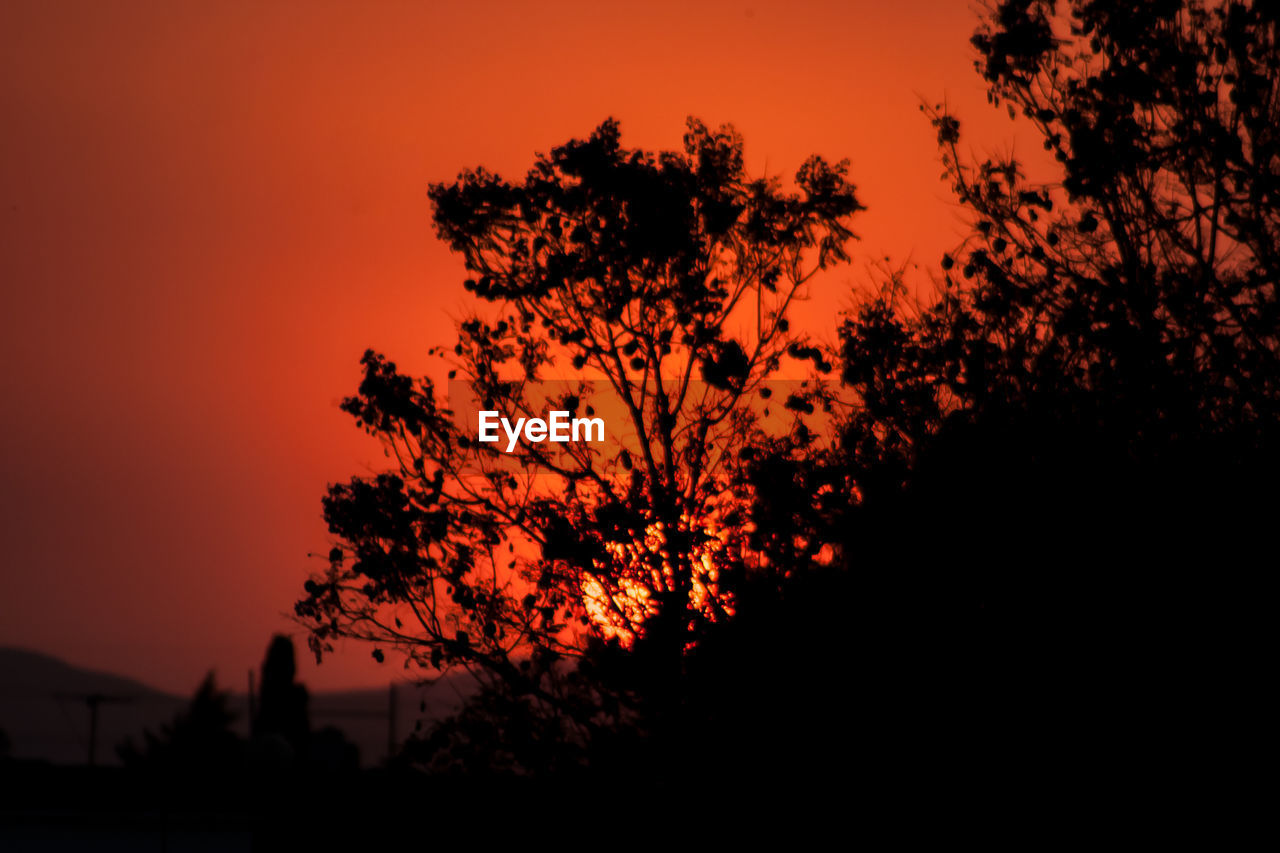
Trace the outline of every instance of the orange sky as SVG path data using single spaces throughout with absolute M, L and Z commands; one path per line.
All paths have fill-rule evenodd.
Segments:
M 519 177 L 539 152 L 617 116 L 628 146 L 678 148 L 686 115 L 738 125 L 752 172 L 791 173 L 809 153 L 850 160 L 862 203 L 856 261 L 801 310 L 799 324 L 827 336 L 869 261 L 887 254 L 931 264 L 962 233 L 918 98 L 948 99 L 976 147 L 1034 153 L 1036 140 L 987 106 L 968 41 L 976 19 L 968 4 L 954 0 L 692 3 L 173 2 L 5 0 L 0 10 L 0 528 L 4 549 L 0 644 L 27 646 L 187 694 L 211 665 L 235 688 L 261 659 L 271 632 L 293 628 L 285 616 L 328 542 L 319 511 L 325 484 L 379 465 L 380 452 L 336 406 L 358 381 L 360 352 L 372 345 L 410 369 L 426 367 L 425 347 L 452 341 L 451 319 L 467 307 L 460 265 L 432 235 L 425 186 L 477 164 Z M 300 675 L 314 687 L 383 683 L 400 670 L 371 663 L 367 647 L 352 646 L 317 669 L 307 661 Z

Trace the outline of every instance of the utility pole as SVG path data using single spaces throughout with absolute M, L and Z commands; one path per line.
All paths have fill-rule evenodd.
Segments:
M 254 676 L 254 671 L 251 667 L 248 671 L 248 709 L 249 717 L 248 722 L 250 739 L 254 736 L 256 724 L 255 691 Z
M 123 704 L 133 701 L 133 697 L 115 696 L 98 693 L 80 694 L 57 693 L 54 698 L 61 699 L 67 699 L 86 702 L 89 712 L 89 727 L 87 751 L 87 765 L 91 767 L 96 765 L 96 750 L 98 734 L 99 707 L 105 703 Z
M 388 731 L 387 754 L 387 761 L 390 762 L 395 755 L 396 745 L 396 685 L 392 681 L 389 686 L 388 707 Z

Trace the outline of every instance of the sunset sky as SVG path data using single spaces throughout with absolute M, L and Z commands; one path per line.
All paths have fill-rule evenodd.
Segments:
M 1035 154 L 1036 138 L 987 105 L 968 39 L 977 20 L 971 4 L 954 0 L 690 3 L 176 2 L 5 0 L 0 6 L 0 531 L 3 543 L 0 644 L 22 646 L 189 694 L 209 667 L 238 689 L 276 631 L 293 631 L 292 604 L 329 543 L 319 510 L 325 485 L 380 466 L 380 451 L 337 406 L 357 386 L 361 352 L 372 345 L 411 371 L 427 369 L 426 347 L 453 341 L 452 320 L 468 309 L 461 265 L 433 235 L 426 186 L 474 165 L 519 177 L 536 154 L 617 117 L 627 146 L 678 148 L 687 115 L 735 124 L 745 139 L 750 172 L 790 175 L 810 153 L 849 160 L 866 211 L 856 219 L 856 262 L 832 275 L 796 316 L 796 324 L 826 338 L 870 265 L 886 255 L 930 267 L 963 233 L 919 99 L 949 102 L 974 149 Z M 306 660 L 299 676 L 314 688 L 379 684 L 403 673 L 392 660 L 379 668 L 362 645 L 349 645 L 318 668 Z

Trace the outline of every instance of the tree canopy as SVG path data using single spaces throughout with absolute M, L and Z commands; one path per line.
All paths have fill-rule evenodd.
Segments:
M 466 261 L 468 289 L 492 309 L 463 319 L 454 348 L 435 347 L 469 400 L 448 400 L 430 378 L 409 378 L 383 356 L 367 352 L 362 386 L 342 407 L 386 445 L 392 469 L 330 488 L 323 510 L 336 543 L 327 573 L 310 581 L 296 611 L 311 628 L 312 649 L 321 654 L 338 635 L 358 637 L 401 652 L 425 673 L 461 665 L 517 702 L 530 702 L 589 733 L 601 727 L 598 691 L 586 700 L 567 679 L 579 673 L 581 659 L 624 649 L 650 673 L 643 690 L 625 691 L 606 717 L 631 714 L 636 704 L 661 703 L 689 648 L 733 611 L 752 564 L 743 546 L 741 481 L 730 476 L 739 452 L 760 427 L 761 408 L 751 400 L 787 356 L 829 368 L 819 351 L 789 328 L 786 313 L 816 273 L 846 258 L 850 217 L 860 209 L 846 166 L 813 156 L 800 167 L 790 188 L 774 177 L 749 178 L 743 166 L 743 141 L 729 125 L 714 131 L 690 119 L 682 151 L 651 152 L 625 148 L 614 120 L 539 157 L 522 181 L 509 181 L 481 169 L 429 188 L 437 232 Z M 557 410 L 591 414 L 607 397 L 620 413 L 605 444 L 519 444 L 512 453 L 476 440 L 475 426 L 459 415 L 465 401 L 514 419 Z
M 1014 158 L 971 159 L 962 152 L 960 121 L 940 107 L 929 109 L 948 176 L 973 225 L 965 244 L 942 258 L 937 299 L 908 305 L 899 279 L 869 294 L 841 330 L 842 379 L 859 402 L 843 425 L 842 454 L 855 476 L 841 494 L 900 490 L 928 447 L 960 433 L 992 442 L 987 454 L 1058 460 L 1066 483 L 1078 483 L 1082 464 L 1108 479 L 1128 470 L 1154 492 L 1168 494 L 1163 476 L 1208 483 L 1228 471 L 1263 470 L 1276 425 L 1280 350 L 1276 260 L 1280 239 L 1275 200 L 1280 167 L 1275 134 L 1280 108 L 1276 17 L 1265 8 L 1241 4 L 1086 2 L 1007 2 L 996 5 L 973 39 L 993 103 L 1003 104 L 1036 130 L 1062 170 L 1047 180 L 1030 181 Z M 1115 498 L 1095 489 L 1089 501 Z

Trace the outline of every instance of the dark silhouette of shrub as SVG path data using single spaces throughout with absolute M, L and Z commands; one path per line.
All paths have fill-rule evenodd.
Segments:
M 236 716 L 229 708 L 229 693 L 218 688 L 213 671 L 207 675 L 194 695 L 187 709 L 177 714 L 172 722 L 161 727 L 160 733 L 143 732 L 144 743 L 140 746 L 127 739 L 117 750 L 126 766 L 145 770 L 195 774 L 217 774 L 226 773 L 242 768 L 245 757 L 243 740 L 230 728 Z

